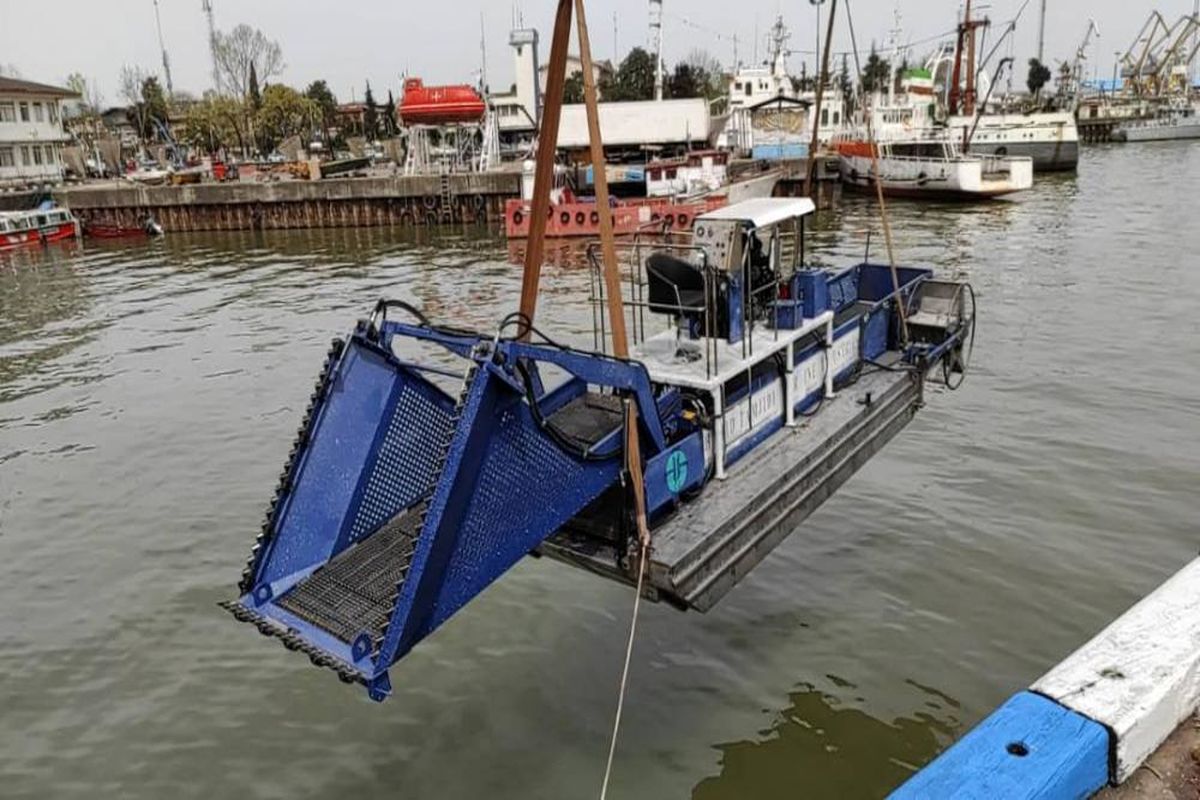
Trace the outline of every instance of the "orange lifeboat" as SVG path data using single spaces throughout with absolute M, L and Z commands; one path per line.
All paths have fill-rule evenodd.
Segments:
M 469 85 L 425 86 L 420 78 L 410 78 L 405 81 L 403 98 L 398 107 L 399 116 L 404 125 L 442 125 L 480 122 L 486 112 L 486 104 L 482 96 Z

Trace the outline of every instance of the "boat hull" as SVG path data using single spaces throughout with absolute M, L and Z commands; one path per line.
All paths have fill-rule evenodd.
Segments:
M 1200 120 L 1189 124 L 1173 125 L 1151 125 L 1123 126 L 1114 131 L 1114 138 L 1120 141 L 1131 142 L 1171 141 L 1200 139 Z
M 37 244 L 41 242 L 41 238 L 38 231 L 34 230 L 27 230 L 14 233 L 10 233 L 0 234 L 0 251 L 18 248 L 24 246 Z
M 732 184 L 723 192 L 731 206 L 748 200 L 772 197 L 777 186 L 782 178 L 782 174 L 778 172 L 772 172 L 766 174 L 743 180 L 738 181 Z
M 950 159 L 901 158 L 882 156 L 878 159 L 883 193 L 888 196 L 920 199 L 966 201 L 993 199 L 1029 189 L 1033 181 L 1033 166 L 1030 158 L 1013 158 L 974 157 Z M 849 187 L 865 190 L 875 190 L 875 169 L 873 159 L 868 155 L 858 153 L 861 147 L 851 152 L 841 151 L 839 157 L 842 181 Z
M 43 241 L 47 243 L 71 239 L 76 237 L 76 224 L 73 222 L 67 222 L 42 228 L 40 232 Z
M 124 228 L 126 227 L 95 225 L 87 225 L 84 229 L 85 235 L 91 238 L 107 239 L 149 237 L 149 231 L 144 227 Z
M 713 196 L 693 202 L 678 203 L 667 200 L 641 200 L 620 202 L 612 208 L 614 234 L 620 236 L 629 236 L 641 233 L 653 233 L 671 230 L 689 230 L 697 216 L 727 205 L 728 201 L 725 196 Z M 594 237 L 599 235 L 599 212 L 595 204 L 590 202 L 574 202 L 552 205 L 544 236 L 551 238 Z M 513 199 L 506 203 L 505 216 L 506 234 L 509 239 L 525 239 L 529 237 L 531 221 L 531 201 Z
M 1068 142 L 1036 142 L 1000 144 L 987 144 L 971 143 L 970 154 L 1003 157 L 1023 157 L 1032 159 L 1033 172 L 1052 172 L 1077 171 L 1080 158 L 1080 148 L 1078 140 Z
M 1064 112 L 1025 114 L 985 115 L 977 120 L 973 117 L 952 117 L 948 124 L 952 141 L 962 143 L 974 128 L 974 135 L 970 142 L 969 153 L 976 155 L 1027 157 L 1032 159 L 1034 172 L 1069 171 L 1077 169 L 1080 155 L 1078 127 L 1072 115 Z

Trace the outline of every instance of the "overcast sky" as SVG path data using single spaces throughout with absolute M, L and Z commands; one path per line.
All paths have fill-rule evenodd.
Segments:
M 281 43 L 287 68 L 279 80 L 301 87 L 318 78 L 326 79 L 340 99 L 361 98 L 368 79 L 380 100 L 390 87 L 398 96 L 402 73 L 419 75 L 432 82 L 472 82 L 478 78 L 482 12 L 491 86 L 499 88 L 512 82 L 512 59 L 506 40 L 517 4 L 523 8 L 524 22 L 543 33 L 542 58 L 546 59 L 554 0 L 351 0 L 333 3 L 310 0 L 213 0 L 217 27 L 225 30 L 245 21 Z M 152 0 L 58 0 L 47 5 L 29 0 L 0 0 L 0 65 L 14 64 L 27 79 L 59 84 L 69 72 L 80 71 L 99 82 L 107 103 L 116 104 L 118 74 L 123 63 L 162 71 Z M 733 63 L 735 34 L 741 61 L 753 61 L 757 29 L 759 58 L 764 57 L 766 33 L 779 12 L 792 30 L 791 50 L 789 65 L 795 74 L 814 48 L 816 15 L 809 0 L 666 0 L 666 60 L 673 63 L 695 48 L 704 48 L 727 64 Z M 1095 18 L 1102 36 L 1091 48 L 1089 74 L 1111 75 L 1114 51 L 1127 49 L 1153 5 L 1172 20 L 1192 10 L 1194 0 L 1048 0 L 1046 61 L 1070 58 L 1084 34 L 1089 16 Z M 861 48 L 886 40 L 898 7 L 905 41 L 921 42 L 952 29 L 960 2 L 949 0 L 849 0 Z M 206 27 L 201 0 L 159 0 L 164 40 L 170 55 L 175 86 L 198 94 L 211 86 Z M 589 0 L 587 7 L 595 57 L 614 57 L 614 14 L 620 55 L 648 39 L 648 0 Z M 1020 80 L 1024 81 L 1024 64 L 1036 48 L 1038 0 L 1031 0 L 1014 40 Z M 990 0 L 985 11 L 996 23 L 1012 19 L 1023 0 Z M 850 49 L 844 14 L 839 21 L 835 49 Z M 930 45 L 922 43 L 912 48 L 919 59 Z

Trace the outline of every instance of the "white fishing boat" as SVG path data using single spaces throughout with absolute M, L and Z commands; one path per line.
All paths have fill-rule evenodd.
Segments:
M 1014 113 L 1010 112 L 984 113 L 978 116 L 955 115 L 948 118 L 947 127 L 952 139 L 965 145 L 965 151 L 976 155 L 1009 156 L 1027 156 L 1032 159 L 1034 172 L 1076 170 L 1079 160 L 1079 134 L 1074 115 L 1065 111 Z
M 651 198 L 672 198 L 679 202 L 691 202 L 723 196 L 730 205 L 748 200 L 771 197 L 782 176 L 782 172 L 776 171 L 733 179 L 729 171 L 730 153 L 718 150 L 693 151 L 682 158 L 652 162 L 646 165 L 646 197 Z
M 1114 132 L 1113 137 L 1116 141 L 1137 142 L 1200 139 L 1200 116 L 1197 115 L 1195 106 L 1189 103 L 1177 103 L 1166 108 L 1153 118 L 1127 121 L 1120 124 Z
M 927 70 L 916 69 L 905 72 L 900 92 L 890 92 L 888 99 L 877 96 L 870 112 L 872 132 L 862 127 L 837 135 L 832 143 L 839 156 L 842 181 L 851 187 L 874 189 L 877 179 L 886 195 L 944 200 L 988 199 L 1030 189 L 1033 182 L 1033 161 L 1031 157 L 965 154 L 946 126 L 936 124 L 932 77 Z

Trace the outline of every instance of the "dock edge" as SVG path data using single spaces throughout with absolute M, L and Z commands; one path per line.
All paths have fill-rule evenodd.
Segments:
M 1001 797 L 1040 800 L 1089 797 L 1109 784 L 1118 785 L 1127 780 L 1181 724 L 1200 709 L 1200 557 L 1189 564 L 1032 685 L 1029 690 L 1019 692 L 889 796 L 895 800 L 934 797 L 979 798 Z

